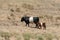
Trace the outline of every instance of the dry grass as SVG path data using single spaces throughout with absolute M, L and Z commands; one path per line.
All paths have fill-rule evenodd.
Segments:
M 0 30 L 3 32 L 0 32 L 0 34 L 1 40 L 5 40 L 3 39 L 8 40 L 54 40 L 52 39 L 56 40 L 54 39 L 59 40 L 60 40 L 59 37 L 60 39 L 59 35 L 60 37 L 60 30 L 59 32 L 60 28 L 60 13 L 59 15 L 60 11 L 60 4 L 59 6 L 60 2 L 59 0 L 0 0 Z M 23 15 L 34 16 L 38 16 L 39 17 L 41 22 L 46 22 L 47 29 L 46 30 L 34 28 L 27 27 L 26 28 L 25 23 L 21 23 L 20 21 L 22 16 L 25 16 Z M 33 27 L 34 27 L 33 23 L 32 26 Z M 24 33 L 27 32 L 29 33 Z M 46 35 L 45 33 L 46 31 Z M 10 32 L 7 32 L 8 31 Z M 14 33 L 15 32 L 17 33 Z
M 30 4 L 24 3 L 23 2 L 22 7 L 30 10 L 34 10 L 34 6 Z
M 51 40 L 55 39 L 59 40 L 59 36 L 58 38 L 56 35 L 48 33 L 39 34 L 35 35 L 37 34 L 24 33 L 21 35 L 18 33 L 14 33 L 4 32 L 0 32 L 0 37 L 5 39 L 6 40 L 10 40 L 10 38 L 14 37 L 15 40 L 21 40 L 23 38 L 25 40 L 29 40 L 33 39 L 38 40 Z

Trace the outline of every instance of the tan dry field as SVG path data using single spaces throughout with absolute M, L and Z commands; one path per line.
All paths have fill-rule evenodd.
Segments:
M 60 0 L 0 0 L 0 40 L 60 40 Z M 25 26 L 25 25 L 24 21 L 23 23 L 20 21 L 22 16 L 25 16 L 23 15 L 34 16 L 38 16 L 40 18 L 40 22 L 45 22 L 47 27 L 46 26 L 46 30 L 34 28 L 31 28 L 35 26 L 34 24 L 30 24 L 30 27 Z

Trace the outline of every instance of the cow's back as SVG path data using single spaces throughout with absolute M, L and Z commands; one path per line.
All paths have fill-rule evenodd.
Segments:
M 33 17 L 34 22 L 39 22 L 39 17 Z

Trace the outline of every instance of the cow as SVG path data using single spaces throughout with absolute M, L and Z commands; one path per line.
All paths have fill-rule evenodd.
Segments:
M 24 22 L 27 24 L 25 25 L 29 27 L 29 24 L 32 23 L 36 24 L 36 27 L 34 28 L 38 28 L 39 18 L 40 17 L 34 17 L 30 16 L 32 17 L 27 16 L 23 16 L 21 19 L 21 22 L 25 21 Z
M 44 29 L 46 29 L 46 23 L 44 21 L 43 23 L 41 22 L 39 23 L 38 24 L 41 30 L 43 26 Z

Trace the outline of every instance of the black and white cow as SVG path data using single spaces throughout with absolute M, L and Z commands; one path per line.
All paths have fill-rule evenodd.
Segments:
M 25 22 L 27 27 L 27 24 L 29 28 L 29 23 L 33 23 L 36 24 L 36 28 L 38 28 L 39 23 L 38 25 L 39 21 L 39 17 L 33 17 L 25 16 L 21 18 L 21 22 L 25 21 L 23 22 Z

